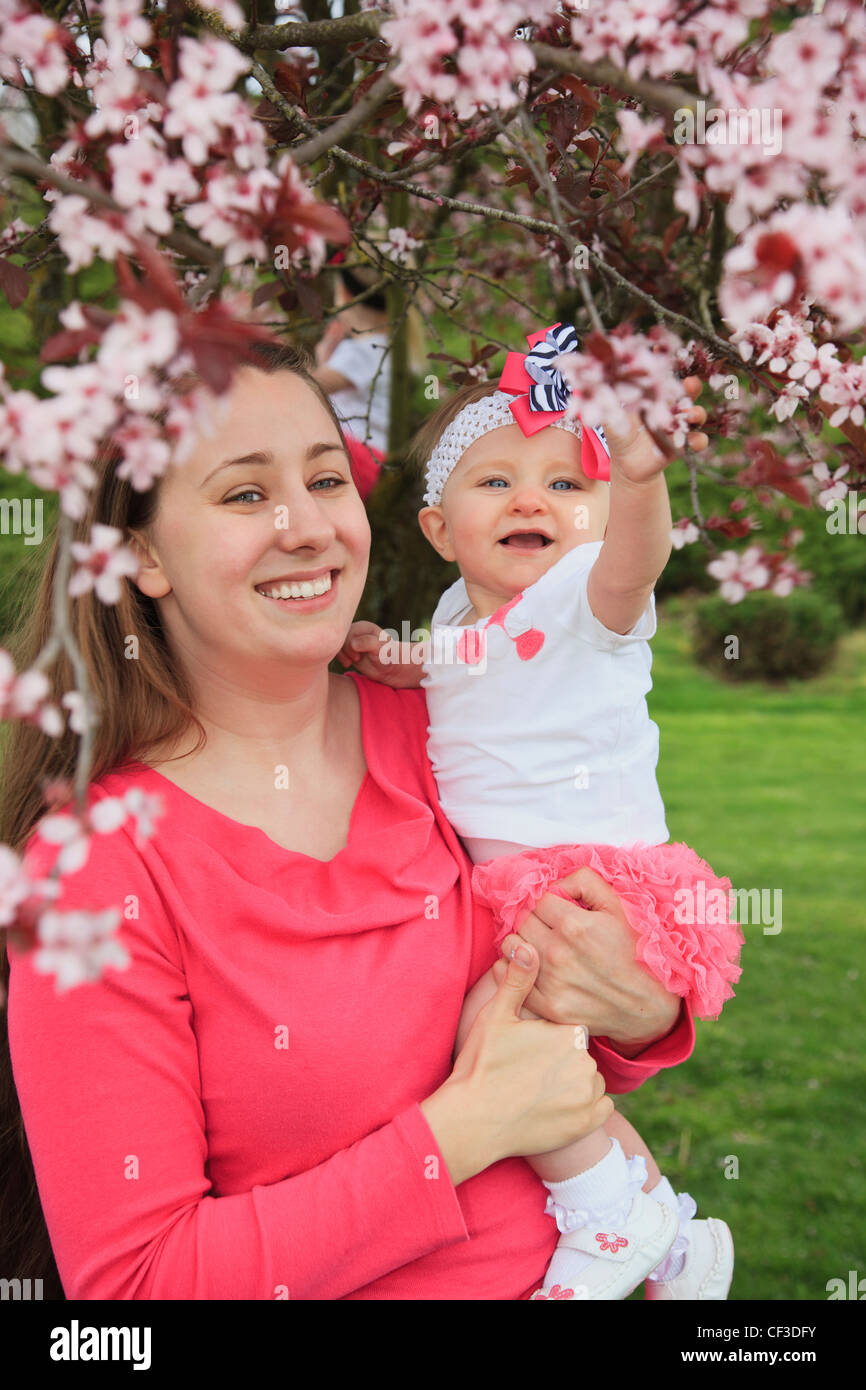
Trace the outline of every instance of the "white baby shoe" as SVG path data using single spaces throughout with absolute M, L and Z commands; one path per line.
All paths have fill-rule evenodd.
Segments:
M 624 1221 L 614 1224 L 608 1219 L 590 1218 L 589 1223 L 560 1235 L 559 1246 L 581 1251 L 593 1257 L 592 1262 L 581 1269 L 574 1287 L 567 1288 L 558 1284 L 535 1292 L 529 1301 L 545 1299 L 586 1300 L 620 1300 L 625 1298 L 667 1254 L 678 1233 L 678 1221 L 673 1212 L 639 1189 Z
M 711 1218 L 704 1220 L 693 1220 L 688 1223 L 689 1242 L 680 1274 L 666 1280 L 647 1278 L 645 1282 L 645 1300 L 708 1301 L 726 1301 L 732 1278 L 734 1263 L 734 1249 L 730 1229 L 724 1221 Z

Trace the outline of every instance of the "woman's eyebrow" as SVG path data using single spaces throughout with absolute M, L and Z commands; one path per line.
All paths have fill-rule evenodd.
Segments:
M 202 487 L 219 472 L 225 468 L 237 466 L 250 466 L 254 465 L 265 466 L 273 465 L 274 459 L 272 451 L 255 451 L 242 456 L 224 461 L 208 474 L 199 486 Z M 305 461 L 313 461 L 325 452 L 334 451 L 342 452 L 348 459 L 348 453 L 343 446 L 333 441 L 322 441 L 308 447 L 305 456 Z

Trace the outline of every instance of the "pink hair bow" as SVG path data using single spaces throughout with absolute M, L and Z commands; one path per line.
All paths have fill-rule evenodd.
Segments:
M 527 437 L 563 417 L 571 391 L 561 374 L 552 365 L 555 356 L 578 350 L 579 342 L 574 326 L 557 323 L 526 336 L 530 353 L 508 352 L 498 385 L 500 390 L 517 398 L 510 403 L 512 415 Z M 581 465 L 587 478 L 610 481 L 609 451 L 602 428 L 582 428 Z

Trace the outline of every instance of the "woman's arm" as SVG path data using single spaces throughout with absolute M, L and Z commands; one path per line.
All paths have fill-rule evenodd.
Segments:
M 107 969 L 102 979 L 57 994 L 53 978 L 34 970 L 33 958 L 12 950 L 7 1019 L 13 1070 L 47 1226 L 64 1291 L 69 1299 L 336 1299 L 367 1285 L 395 1268 L 470 1237 L 446 1163 L 419 1105 L 411 1105 L 380 1128 L 310 1170 L 226 1196 L 213 1196 L 208 1175 L 208 1137 L 194 1020 L 178 939 L 141 856 L 124 832 L 94 838 L 90 860 L 80 872 L 65 878 L 60 910 L 94 909 L 134 902 L 138 917 L 123 922 L 122 939 L 133 960 L 126 970 Z M 439 1181 L 428 1180 L 433 1159 L 438 1161 Z M 34 873 L 48 868 L 33 858 Z

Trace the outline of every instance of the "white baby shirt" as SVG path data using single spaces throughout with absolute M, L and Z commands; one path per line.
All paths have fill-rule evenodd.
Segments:
M 658 727 L 649 717 L 645 696 L 652 686 L 650 641 L 656 630 L 654 594 L 634 628 L 625 636 L 609 630 L 591 613 L 586 580 L 603 542 L 586 542 L 569 551 L 521 595 L 494 615 L 465 628 L 458 625 L 471 606 L 462 578 L 443 593 L 432 619 L 431 647 L 423 678 L 429 714 L 428 750 L 445 813 L 476 862 L 524 848 L 584 843 L 663 844 L 670 838 L 655 774 L 658 757 Z
M 389 343 L 388 334 L 375 332 L 361 335 L 348 335 L 337 344 L 325 365 L 340 373 L 353 383 L 352 387 L 330 393 L 330 399 L 336 411 L 350 433 L 382 453 L 386 453 L 390 411 L 390 355 L 386 356 L 374 386 L 374 377 Z M 368 435 L 366 421 L 371 391 L 370 422 Z

